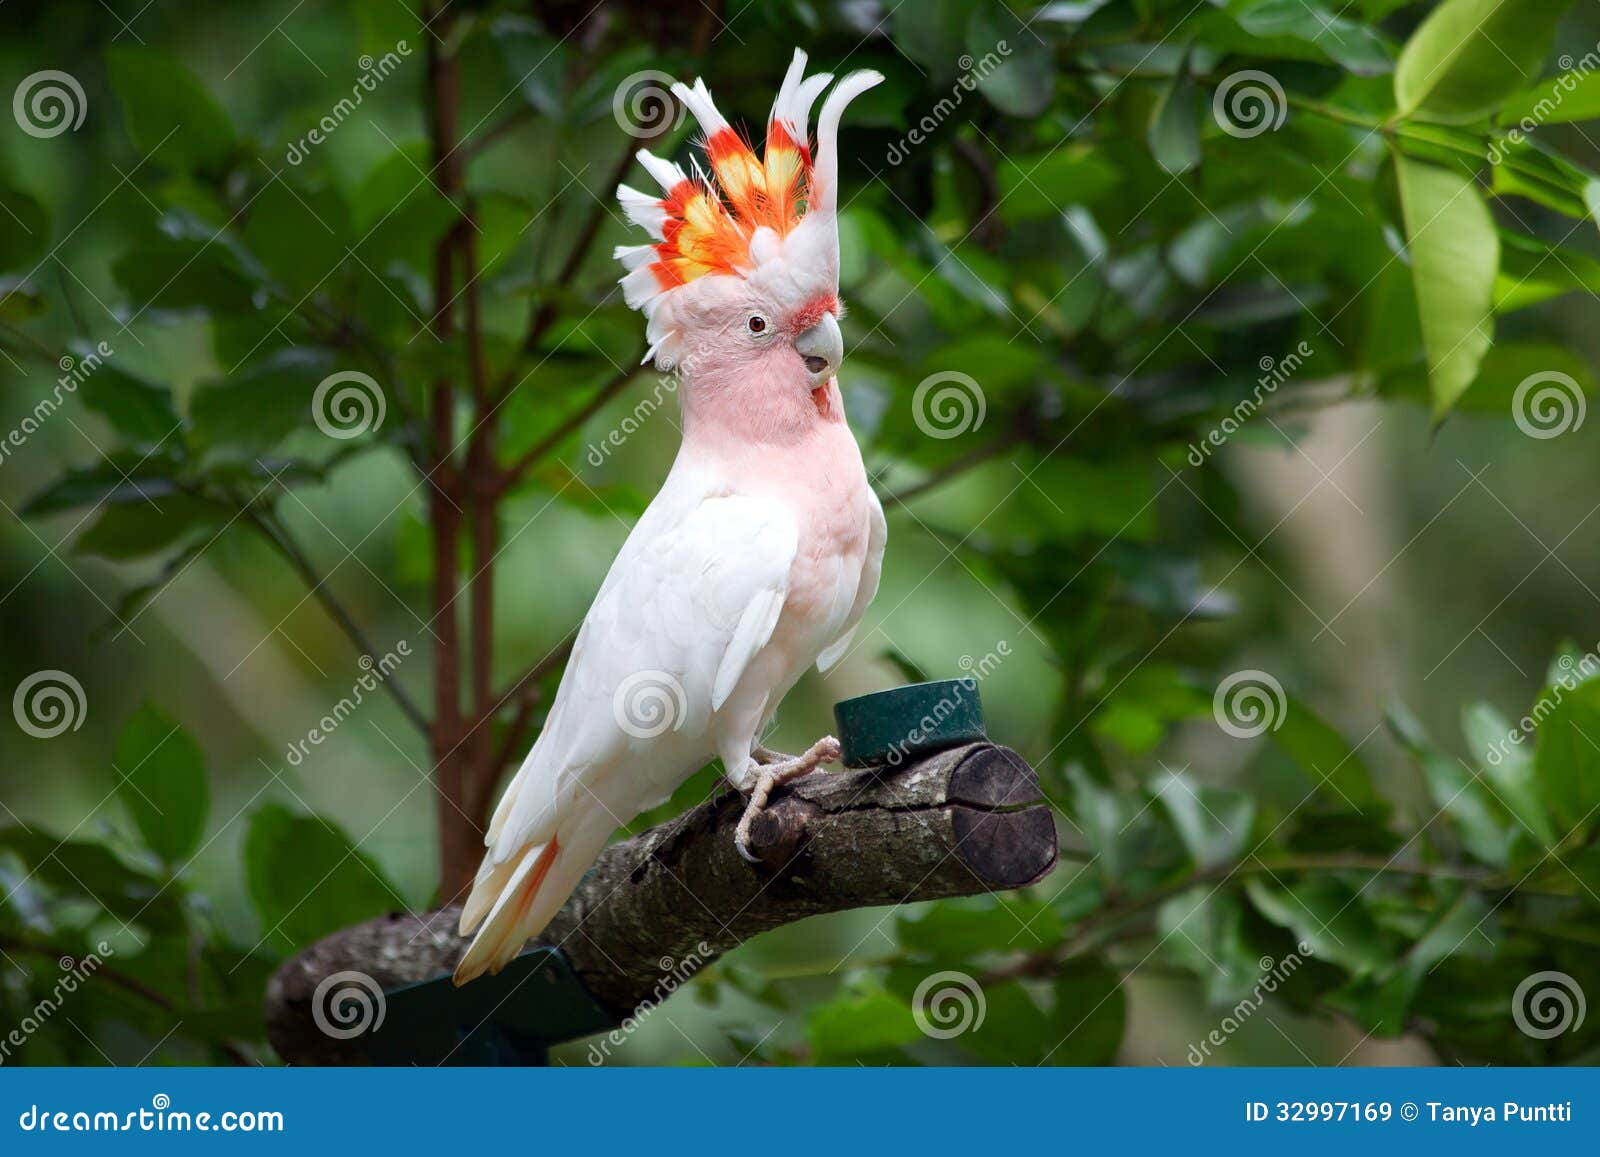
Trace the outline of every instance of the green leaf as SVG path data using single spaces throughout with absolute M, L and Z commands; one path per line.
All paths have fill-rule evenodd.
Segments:
M 30 269 L 48 249 L 50 236 L 48 215 L 41 203 L 31 196 L 5 184 L 0 184 L 0 272 Z
M 1192 778 L 1180 772 L 1170 771 L 1152 781 L 1151 789 L 1164 806 L 1198 867 L 1209 868 L 1232 862 L 1242 853 L 1249 838 L 1255 812 L 1254 800 L 1242 792 L 1196 784 Z
M 166 386 L 146 380 L 107 362 L 111 348 L 104 343 L 97 349 L 80 349 L 73 374 L 83 376 L 77 389 L 86 407 L 102 415 L 129 442 L 143 446 L 170 445 L 180 424 L 169 390 Z
M 1394 158 L 1421 327 L 1427 352 L 1434 421 L 1446 416 L 1477 375 L 1479 364 L 1493 341 L 1493 293 L 1499 265 L 1499 240 L 1492 217 L 1473 180 L 1453 170 L 1426 164 L 1398 154 Z
M 35 518 L 100 504 L 124 504 L 162 498 L 178 492 L 178 484 L 169 476 L 175 468 L 173 463 L 155 456 L 146 456 L 128 451 L 116 451 L 107 460 L 90 467 L 69 470 L 28 501 L 21 510 L 24 517 Z
M 1329 59 L 1358 75 L 1378 75 L 1389 71 L 1394 66 L 1390 47 L 1379 34 L 1365 25 L 1343 17 L 1344 6 L 1336 4 L 1337 12 L 1312 0 L 1236 0 L 1227 6 L 1242 28 L 1258 38 L 1290 37 L 1311 43 Z
M 889 16 L 889 31 L 895 42 L 906 55 L 942 79 L 952 77 L 967 42 L 967 29 L 975 9 L 975 0 L 926 0 L 916 6 L 892 10 Z M 984 45 L 984 51 L 993 51 L 995 44 Z
M 997 179 L 1000 185 L 1003 211 L 1008 219 L 1017 221 L 1057 215 L 1072 205 L 1093 203 L 1118 184 L 1121 178 L 1118 169 L 1089 144 L 1063 145 L 1049 154 L 1004 158 L 997 168 Z
M 1502 313 L 1530 307 L 1569 292 L 1581 291 L 1600 296 L 1600 260 L 1567 246 L 1557 245 L 1502 229 L 1500 267 L 1495 286 L 1495 309 Z
M 256 284 L 231 250 L 220 241 L 166 236 L 139 244 L 116 259 L 112 267 L 113 279 L 126 290 L 136 308 L 141 310 L 152 307 L 171 310 L 202 310 L 216 314 L 240 312 L 251 308 Z
M 1470 751 L 1501 799 L 1520 824 L 1528 830 L 1542 847 L 1551 848 L 1558 842 L 1548 813 L 1539 798 L 1534 756 L 1526 736 L 1488 704 L 1480 703 L 1464 707 L 1462 729 Z
M 1571 686 L 1558 682 L 1545 689 L 1524 717 L 1529 730 L 1536 730 L 1535 778 L 1539 795 L 1553 822 L 1555 835 L 1562 841 L 1581 842 L 1595 826 L 1594 812 L 1600 801 L 1600 683 L 1592 680 Z
M 807 1035 L 814 1052 L 813 1061 L 821 1065 L 848 1063 L 898 1048 L 923 1038 L 910 1007 L 881 988 L 872 987 L 862 990 L 844 989 L 831 1000 L 812 1009 L 807 1021 Z
M 996 0 L 985 0 L 971 16 L 966 39 L 968 55 L 958 62 L 965 72 L 977 77 L 977 87 L 998 110 L 1011 116 L 1036 117 L 1047 108 L 1054 91 L 1055 58 L 1051 47 L 1011 9 Z M 969 60 L 972 66 L 968 69 L 963 62 Z
M 281 176 L 263 186 L 250 202 L 243 232 L 244 243 L 260 263 L 296 301 L 335 281 L 330 275 L 346 258 L 344 248 L 355 239 L 351 231 L 349 210 L 335 189 L 292 185 L 287 177 Z
M 1290 696 L 1278 724 L 1270 733 L 1274 743 L 1307 772 L 1314 785 L 1331 799 L 1364 812 L 1385 810 L 1382 801 L 1373 788 L 1370 775 L 1363 761 L 1338 732 L 1319 717 L 1308 705 Z
M 1338 879 L 1321 875 L 1283 886 L 1254 877 L 1247 882 L 1245 890 L 1256 907 L 1269 921 L 1291 930 L 1315 957 L 1339 964 L 1358 976 L 1378 970 L 1394 959 L 1393 949 L 1363 905 L 1356 891 Z
M 1254 987 L 1263 970 L 1260 955 L 1248 945 L 1243 932 L 1245 908 L 1238 896 L 1208 884 L 1190 889 L 1164 903 L 1158 911 L 1157 924 L 1162 950 L 1175 958 L 1201 979 L 1209 1005 L 1229 1005 Z
M 204 447 L 253 454 L 270 450 L 292 431 L 311 425 L 313 401 L 318 384 L 334 370 L 332 358 L 323 351 L 297 348 L 284 350 L 229 377 L 208 380 L 197 384 L 188 406 L 197 441 Z
M 115 560 L 127 560 L 159 553 L 204 533 L 214 533 L 228 522 L 233 513 L 227 505 L 191 494 L 179 492 L 156 498 L 106 505 L 93 523 L 75 540 L 74 549 L 79 553 Z
M 261 808 L 252 816 L 244 847 L 245 871 L 249 892 L 263 926 L 263 935 L 284 949 L 299 948 L 329 933 L 405 905 L 371 860 L 354 848 L 344 832 L 321 817 L 298 815 L 275 803 Z
M 1149 147 L 1158 164 L 1169 174 L 1178 175 L 1194 169 L 1201 161 L 1199 109 L 1196 87 L 1186 64 L 1165 86 L 1153 111 L 1147 133 Z
M 1507 99 L 1497 114 L 1497 122 L 1507 125 L 1522 123 L 1526 132 L 1540 125 L 1600 119 L 1600 74 L 1592 70 L 1575 69 L 1544 81 Z
M 181 889 L 125 863 L 103 844 L 71 839 L 63 840 L 38 828 L 30 830 L 16 827 L 0 830 L 0 848 L 15 852 L 34 876 L 62 895 L 79 897 L 116 918 L 157 932 L 185 927 Z
M 1509 863 L 1511 844 L 1515 834 L 1507 812 L 1484 783 L 1469 769 L 1453 758 L 1438 754 L 1429 754 L 1422 757 L 1422 768 L 1432 804 L 1455 825 L 1467 850 L 1475 859 L 1499 867 L 1504 867 Z
M 199 845 L 208 814 L 209 796 L 203 757 L 197 744 L 182 727 L 149 704 L 138 709 L 120 732 L 113 762 L 118 794 L 137 826 L 146 845 L 170 867 L 192 854 Z
M 1115 1060 L 1125 1032 L 1127 1015 L 1126 998 L 1121 974 L 1099 960 L 1085 959 L 1068 963 L 1061 968 L 1053 987 L 1055 1002 L 1052 1018 L 1052 1034 L 1056 1040 L 1044 1057 L 1043 1063 L 1059 1066 L 1108 1065 Z
M 166 168 L 217 175 L 227 168 L 235 147 L 235 133 L 227 115 L 192 73 L 171 54 L 141 46 L 115 46 L 107 51 L 107 66 L 112 86 L 122 103 L 130 137 L 137 149 Z
M 1423 21 L 1404 46 L 1394 74 L 1395 99 L 1401 113 L 1449 122 L 1464 122 L 1477 119 L 1538 76 L 1556 26 L 1567 6 L 1564 0 L 1445 0 Z
M 897 937 L 903 949 L 936 959 L 962 961 L 987 953 L 1030 949 L 1059 938 L 1062 930 L 1059 916 L 1045 903 L 1005 897 L 987 897 L 960 901 L 946 901 L 933 905 L 915 918 L 900 917 L 897 922 Z

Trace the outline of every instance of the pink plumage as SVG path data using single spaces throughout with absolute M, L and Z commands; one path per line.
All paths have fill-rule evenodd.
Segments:
M 731 190 L 690 184 L 681 167 L 641 151 L 640 160 L 664 189 L 660 199 L 623 187 L 618 200 L 658 243 L 618 248 L 626 300 L 647 315 L 652 358 L 679 375 L 684 440 L 669 477 L 626 541 L 586 617 L 544 729 L 499 803 L 486 838 L 488 850 L 462 914 L 461 931 L 477 935 L 456 970 L 457 984 L 505 966 L 555 915 L 617 827 L 661 801 L 710 758 L 719 755 L 734 787 L 749 792 L 763 775 L 751 753 L 758 736 L 795 682 L 813 663 L 825 670 L 843 656 L 877 587 L 887 528 L 845 419 L 836 374 L 844 350 L 838 324 L 837 129 L 845 104 L 882 78 L 862 71 L 842 79 L 821 107 L 814 155 L 807 145 L 810 108 L 832 77 L 805 77 L 805 53 L 797 51 L 769 118 L 765 159 L 759 165 L 722 118 L 702 82 L 674 88 L 712 143 L 712 170 Z

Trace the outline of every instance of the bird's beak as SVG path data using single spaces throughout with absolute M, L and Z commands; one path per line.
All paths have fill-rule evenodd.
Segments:
M 823 314 L 820 320 L 795 338 L 794 348 L 804 361 L 813 389 L 821 388 L 833 378 L 843 359 L 843 339 L 836 317 L 830 312 Z

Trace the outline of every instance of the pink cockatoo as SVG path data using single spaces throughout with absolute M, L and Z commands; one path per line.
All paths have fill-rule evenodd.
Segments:
M 659 197 L 622 186 L 618 197 L 629 219 L 650 232 L 654 243 L 617 248 L 626 302 L 646 314 L 650 360 L 679 376 L 683 441 L 667 480 L 622 547 L 583 624 L 544 729 L 493 813 L 483 862 L 461 916 L 461 931 L 477 935 L 455 971 L 457 984 L 505 966 L 555 916 L 617 827 L 662 802 L 711 757 L 720 756 L 730 783 L 751 798 L 737 837 L 743 853 L 750 820 L 776 784 L 838 758 L 838 741 L 825 737 L 800 757 L 776 757 L 755 742 L 784 697 L 811 664 L 825 670 L 844 655 L 878 583 L 887 527 L 844 415 L 837 378 L 844 347 L 839 326 L 838 127 L 847 103 L 883 79 L 873 71 L 855 71 L 835 86 L 818 115 L 815 163 L 808 145 L 810 110 L 833 77 L 805 75 L 806 55 L 797 50 L 774 104 L 761 159 L 719 113 L 702 81 L 671 90 L 698 120 L 713 179 L 641 150 L 638 160 L 663 189 Z

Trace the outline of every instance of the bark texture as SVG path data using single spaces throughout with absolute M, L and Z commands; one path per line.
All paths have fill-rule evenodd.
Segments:
M 1055 864 L 1058 850 L 1056 828 L 1031 767 L 1014 751 L 985 743 L 940 752 L 896 769 L 814 773 L 780 789 L 751 830 L 751 846 L 763 862 L 754 866 L 741 859 L 732 839 L 744 802 L 736 793 L 726 792 L 676 819 L 608 848 L 540 939 L 561 948 L 577 977 L 603 1010 L 619 1021 L 647 1000 L 659 999 L 665 970 L 678 981 L 754 935 L 816 914 L 1012 889 L 1038 880 Z M 395 913 L 331 935 L 282 965 L 269 984 L 266 1001 L 269 1037 L 282 1058 L 293 1063 L 347 1063 L 356 1058 L 350 1043 L 321 1033 L 312 1015 L 312 996 L 323 979 L 347 970 L 364 973 L 386 989 L 448 975 L 467 944 L 455 931 L 459 908 L 451 906 L 422 915 Z M 520 999 L 539 999 L 532 987 Z

